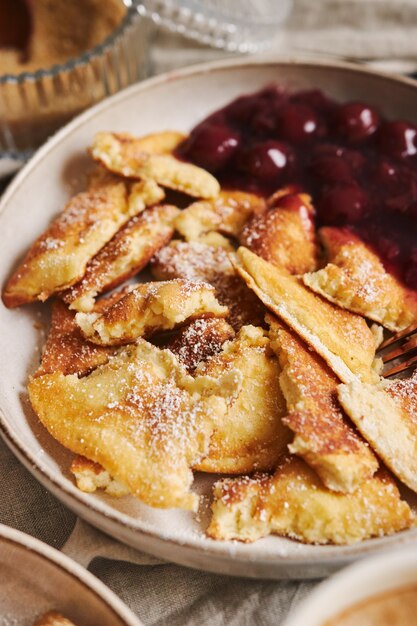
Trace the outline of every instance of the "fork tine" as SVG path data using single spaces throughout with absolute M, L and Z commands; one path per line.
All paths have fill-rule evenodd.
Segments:
M 401 333 L 395 335 L 391 337 L 386 340 L 378 347 L 378 351 L 384 350 L 388 347 L 391 347 L 400 342 L 408 338 L 417 333 L 417 328 L 413 327 L 412 329 L 408 328 Z
M 417 355 L 417 346 L 413 346 L 408 349 L 405 347 L 400 348 L 396 350 L 391 351 L 386 355 L 382 357 L 383 364 L 389 363 L 397 359 L 402 357 L 402 358 L 407 360 Z
M 406 371 L 413 368 L 417 368 L 417 355 L 410 361 L 406 361 L 399 364 L 383 372 L 384 378 L 390 378 Z

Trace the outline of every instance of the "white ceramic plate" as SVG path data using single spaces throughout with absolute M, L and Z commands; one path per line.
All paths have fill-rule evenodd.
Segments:
M 27 626 L 33 623 L 37 617 L 50 610 L 58 611 L 79 626 L 143 626 L 141 621 L 102 583 L 86 570 L 56 550 L 30 536 L 0 524 L 0 623 L 6 626 Z
M 133 86 L 86 112 L 63 129 L 42 148 L 15 179 L 0 203 L 0 275 L 2 284 L 20 256 L 81 184 L 89 162 L 84 153 L 96 130 L 127 131 L 140 134 L 171 128 L 187 131 L 199 120 L 237 95 L 255 90 L 274 80 L 291 89 L 319 87 L 339 100 L 358 99 L 379 105 L 388 116 L 395 116 L 417 121 L 417 89 L 413 81 L 390 78 L 354 66 L 311 63 L 253 61 L 216 63 L 180 71 Z M 152 509 L 131 498 L 112 499 L 103 495 L 88 495 L 77 490 L 68 473 L 71 455 L 52 439 L 39 424 L 28 404 L 25 383 L 39 358 L 39 350 L 44 338 L 34 324 L 42 314 L 40 306 L 35 305 L 11 311 L 0 305 L 1 356 L 0 377 L 0 406 L 2 433 L 7 443 L 25 465 L 44 485 L 73 510 L 97 527 L 131 545 L 164 559 L 207 570 L 243 576 L 274 578 L 303 578 L 323 576 L 349 562 L 375 550 L 415 539 L 417 531 L 410 531 L 388 538 L 371 540 L 351 547 L 307 546 L 278 537 L 269 537 L 250 545 L 233 542 L 216 542 L 205 537 L 204 530 L 208 521 L 208 512 L 202 514 L 199 522 L 191 513 L 173 510 L 165 511 Z M 209 495 L 213 477 L 201 475 L 195 481 L 195 490 Z

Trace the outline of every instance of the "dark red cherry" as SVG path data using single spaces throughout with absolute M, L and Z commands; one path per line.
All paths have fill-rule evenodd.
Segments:
M 223 168 L 235 153 L 240 143 L 240 137 L 239 133 L 223 125 L 201 124 L 193 130 L 185 144 L 182 151 L 183 156 L 198 165 L 212 172 L 215 172 Z
M 343 150 L 342 158 L 346 161 L 350 167 L 353 173 L 358 175 L 362 173 L 366 165 L 366 159 L 363 153 L 358 150 L 355 150 L 347 148 Z
M 241 96 L 228 105 L 224 110 L 226 114 L 227 119 L 237 125 L 247 125 L 259 108 L 259 99 L 253 96 Z
M 375 243 L 377 248 L 383 259 L 392 263 L 396 263 L 399 259 L 400 255 L 400 246 L 391 238 L 383 234 L 379 233 L 376 239 Z
M 378 144 L 381 150 L 389 156 L 397 158 L 405 158 L 413 156 L 417 154 L 417 128 L 411 123 L 400 121 L 394 122 L 385 122 L 380 128 L 378 135 Z
M 410 257 L 407 261 L 406 265 L 404 278 L 407 285 L 412 289 L 417 290 L 417 260 L 412 250 Z
M 399 172 L 398 171 L 398 167 L 386 158 L 382 158 L 377 161 L 372 168 L 370 175 L 370 180 L 376 185 L 380 188 L 385 189 L 391 189 L 397 184 Z
M 319 112 L 327 112 L 335 107 L 334 103 L 327 98 L 320 90 L 308 90 L 302 91 L 296 93 L 291 96 L 290 101 L 296 103 L 300 103 L 306 105 Z
M 414 224 L 417 224 L 417 200 L 411 202 L 408 206 L 406 210 L 406 215 L 411 219 Z
M 365 140 L 377 130 L 379 123 L 379 116 L 374 108 L 362 103 L 353 102 L 340 106 L 335 112 L 335 129 L 337 134 L 348 143 L 357 143 Z
M 344 147 L 335 144 L 327 143 L 321 143 L 316 145 L 312 149 L 312 157 L 330 156 L 334 156 L 339 157 L 343 155 L 345 151 Z
M 319 215 L 324 223 L 339 225 L 356 223 L 361 220 L 368 214 L 370 207 L 369 199 L 366 193 L 358 186 L 354 184 L 347 184 L 345 185 L 338 185 L 324 190 L 321 196 L 319 207 Z
M 407 256 L 405 264 L 405 271 L 404 278 L 407 285 L 413 289 L 417 289 L 417 246 L 412 246 Z
M 277 118 L 277 107 L 267 101 L 259 104 L 257 110 L 253 115 L 248 125 L 248 126 L 252 132 L 258 135 L 267 135 L 276 134 Z
M 352 181 L 352 172 L 350 167 L 342 157 L 335 156 L 318 156 L 312 160 L 309 166 L 309 170 L 316 180 L 326 184 L 350 182 Z
M 271 183 L 277 181 L 282 175 L 284 171 L 293 160 L 293 155 L 290 148 L 284 143 L 272 140 L 256 144 L 244 152 L 241 156 L 239 161 L 240 169 L 250 176 L 252 176 L 258 180 L 267 183 Z
M 297 103 L 288 103 L 281 107 L 278 113 L 278 132 L 280 137 L 286 140 L 297 144 L 304 143 L 312 139 L 318 134 L 319 126 L 319 120 L 317 115 L 313 109 L 305 104 Z

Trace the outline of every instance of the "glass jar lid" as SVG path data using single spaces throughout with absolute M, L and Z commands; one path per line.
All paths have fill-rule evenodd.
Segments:
M 292 4 L 292 0 L 134 0 L 139 12 L 168 29 L 204 44 L 214 47 L 242 53 L 259 51 L 269 46 L 277 33 L 279 27 L 289 14 Z

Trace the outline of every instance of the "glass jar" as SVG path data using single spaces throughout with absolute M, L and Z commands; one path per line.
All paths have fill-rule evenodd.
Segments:
M 130 3 L 125 16 L 117 28 L 99 45 L 66 63 L 39 70 L 13 75 L 8 74 L 0 76 L 0 175 L 10 173 L 21 165 L 33 152 L 40 145 L 61 126 L 82 111 L 104 98 L 137 81 L 146 75 L 148 39 L 150 27 L 149 22 L 138 14 L 137 8 Z

